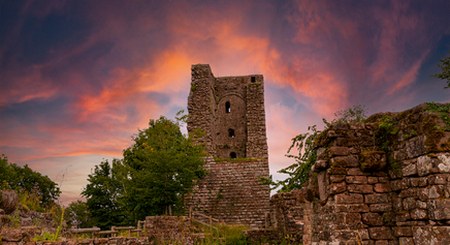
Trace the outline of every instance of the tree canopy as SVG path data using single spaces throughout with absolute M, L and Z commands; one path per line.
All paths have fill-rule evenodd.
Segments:
M 26 165 L 22 167 L 8 161 L 8 158 L 4 155 L 0 155 L 0 189 L 12 189 L 24 194 L 26 193 L 34 195 L 39 198 L 39 204 L 43 207 L 49 206 L 49 205 L 54 203 L 58 199 L 61 192 L 57 184 L 48 177 L 34 171 Z
M 450 88 L 450 55 L 448 55 L 448 56 L 440 60 L 440 64 L 438 65 L 441 69 L 441 72 L 436 74 L 434 74 L 434 76 L 441 79 L 446 80 L 447 84 L 447 87 L 445 88 Z
M 96 166 L 93 173 L 89 175 L 88 183 L 82 194 L 86 197 L 88 210 L 98 226 L 107 227 L 113 224 L 133 223 L 144 218 L 145 216 L 162 214 L 170 212 L 182 212 L 184 196 L 191 190 L 196 180 L 204 176 L 205 172 L 203 165 L 203 148 L 193 143 L 191 139 L 182 134 L 178 124 L 164 117 L 154 120 L 150 120 L 148 129 L 140 130 L 133 140 L 133 145 L 123 151 L 123 160 L 113 160 L 112 165 L 107 161 L 103 161 L 100 165 Z

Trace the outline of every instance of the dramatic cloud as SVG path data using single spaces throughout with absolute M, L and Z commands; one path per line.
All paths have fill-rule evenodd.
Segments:
M 131 138 L 138 130 L 146 127 L 149 119 L 165 115 L 172 118 L 178 110 L 186 107 L 190 83 L 190 65 L 200 63 L 210 64 L 216 76 L 263 74 L 265 78 L 266 118 L 271 172 L 276 175 L 277 170 L 292 162 L 284 156 L 292 138 L 307 129 L 308 125 L 321 124 L 321 117 L 330 118 L 337 111 L 356 104 L 365 105 L 369 113 L 385 110 L 401 110 L 426 101 L 449 101 L 448 91 L 443 89 L 445 83 L 430 76 L 437 71 L 436 63 L 450 51 L 450 3 L 444 0 L 425 3 L 414 1 L 248 1 L 241 3 L 226 1 L 58 1 L 42 3 L 38 1 L 6 1 L 0 3 L 0 118 L 0 151 L 19 164 L 29 164 L 32 168 L 47 174 L 61 184 L 65 203 L 78 197 L 91 169 L 103 159 L 120 158 L 123 150 L 132 143 Z

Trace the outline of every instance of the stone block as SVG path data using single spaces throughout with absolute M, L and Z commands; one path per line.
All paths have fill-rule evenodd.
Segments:
M 333 146 L 329 148 L 329 152 L 330 156 L 345 156 L 350 154 L 350 148 L 346 147 Z
M 391 190 L 394 191 L 403 190 L 408 188 L 408 182 L 404 180 L 393 180 L 393 182 L 392 180 L 390 184 L 391 186 Z
M 420 177 L 418 178 L 411 178 L 410 177 L 409 182 L 412 187 L 423 187 L 427 185 L 428 183 L 427 177 Z
M 410 226 L 404 226 L 402 227 L 396 227 L 394 228 L 394 232 L 395 236 L 400 237 L 412 237 L 413 235 L 413 234 L 412 230 Z
M 367 177 L 367 183 L 370 184 L 374 184 L 379 182 L 378 177 L 374 177 L 371 176 Z
M 363 203 L 364 199 L 362 194 L 356 194 L 352 193 L 348 194 L 342 193 L 343 194 L 339 194 L 335 195 L 335 200 L 336 204 L 358 204 Z
M 365 195 L 365 203 L 371 204 L 376 203 L 389 203 L 389 199 L 387 194 L 369 194 Z
M 369 207 L 369 211 L 372 212 L 386 212 L 392 210 L 392 204 L 390 203 L 383 203 L 381 204 L 370 204 Z
M 348 155 L 350 156 L 337 156 L 331 159 L 331 163 L 336 166 L 345 167 L 358 167 L 359 165 L 358 159 L 354 156 L 352 155 Z
M 402 169 L 402 172 L 403 176 L 410 176 L 417 175 L 417 169 L 416 164 L 410 164 L 406 166 L 405 165 Z
M 410 245 L 414 244 L 414 240 L 413 237 L 400 237 L 399 240 L 399 245 Z
M 331 175 L 330 178 L 330 182 L 335 183 L 344 181 L 346 178 L 346 176 L 344 175 Z
M 347 190 L 347 186 L 345 182 L 342 182 L 338 183 L 331 183 L 329 186 L 330 190 L 330 194 L 334 194 L 341 193 Z
M 361 165 L 361 169 L 364 171 L 379 170 L 383 169 L 386 165 L 386 153 L 383 151 L 379 151 L 369 150 L 371 151 L 367 151 L 361 152 L 361 160 L 360 158 Z
M 346 175 L 347 173 L 347 169 L 345 168 L 340 167 L 336 167 L 332 166 L 332 167 L 327 170 L 327 171 L 330 176 L 333 175 Z
M 417 171 L 419 176 L 424 176 L 428 175 L 433 167 L 432 160 L 431 158 L 425 155 L 426 156 L 422 156 L 418 157 L 417 162 Z
M 446 187 L 443 185 L 433 185 L 428 188 L 428 198 L 433 199 L 440 198 L 444 198 L 445 196 L 445 191 Z
M 414 197 L 407 197 L 402 200 L 402 205 L 404 210 L 411 210 L 416 208 L 416 198 Z
M 428 210 L 429 215 L 431 220 L 449 220 L 450 218 L 450 199 L 432 199 L 434 200 L 429 200 L 427 204 Z
M 450 153 L 444 153 L 446 154 L 442 154 L 438 155 L 438 158 L 440 161 L 437 166 L 440 172 L 443 173 L 450 173 Z
M 381 215 L 377 213 L 366 213 L 362 214 L 362 222 L 367 225 L 374 226 L 382 226 L 383 224 L 383 219 Z
M 350 169 L 346 169 L 346 174 L 352 176 L 352 175 L 359 176 L 370 175 L 367 173 L 362 172 L 360 168 L 348 168 Z
M 386 192 L 390 192 L 391 190 L 391 188 L 389 184 L 387 183 L 377 183 L 376 185 L 375 183 L 374 190 L 376 192 L 382 193 Z
M 448 183 L 447 177 L 450 177 L 450 175 L 448 174 L 437 174 L 430 176 L 424 180 L 428 180 L 428 183 L 431 185 L 444 185 Z
M 412 228 L 413 232 L 413 238 L 414 244 L 418 245 L 441 244 L 443 245 L 450 244 L 450 227 L 446 226 L 442 227 L 422 226 L 417 226 L 419 227 L 414 227 Z
M 418 209 L 411 210 L 410 213 L 411 219 L 416 220 L 423 220 L 428 218 L 427 210 L 423 209 L 422 209 L 416 208 Z
M 388 227 L 373 227 L 369 228 L 369 234 L 371 239 L 378 240 L 392 240 L 394 237 L 392 233 L 392 230 Z
M 313 171 L 318 172 L 322 171 L 323 170 L 324 170 L 329 167 L 328 161 L 324 160 L 317 160 L 313 166 Z
M 348 191 L 352 193 L 373 193 L 373 187 L 372 185 L 364 184 L 348 184 L 347 187 Z
M 369 206 L 365 204 L 336 204 L 334 207 L 334 211 L 337 212 L 359 212 L 357 213 L 369 212 Z
M 366 184 L 368 179 L 368 177 L 366 176 L 347 176 L 346 178 L 345 176 L 345 181 L 350 184 Z

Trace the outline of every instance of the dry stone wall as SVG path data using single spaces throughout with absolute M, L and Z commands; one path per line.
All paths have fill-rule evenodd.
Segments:
M 303 244 L 450 244 L 450 104 L 424 104 L 401 113 L 385 113 L 372 116 L 363 123 L 336 123 L 324 132 L 317 143 L 318 157 L 312 169 L 310 180 L 304 191 L 304 199 L 297 197 L 298 202 L 303 202 Z M 284 219 L 284 225 L 298 221 L 298 217 L 290 217 L 281 212 L 276 212 L 272 209 L 277 221 Z M 293 209 L 289 207 L 284 210 Z

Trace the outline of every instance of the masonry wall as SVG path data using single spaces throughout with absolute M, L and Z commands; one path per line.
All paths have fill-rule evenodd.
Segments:
M 387 113 L 374 115 L 364 123 L 336 123 L 324 132 L 317 143 L 318 158 L 312 169 L 310 181 L 304 190 L 303 217 L 303 244 L 450 244 L 450 105 L 424 104 L 401 113 Z
M 257 75 L 226 77 L 214 77 L 209 65 L 192 65 L 192 77 L 191 90 L 188 100 L 189 117 L 188 122 L 188 130 L 191 135 L 198 137 L 198 141 L 204 145 L 209 154 L 205 166 L 208 171 L 208 175 L 198 183 L 192 194 L 187 199 L 187 205 L 197 211 L 229 223 L 238 224 L 243 224 L 256 228 L 264 227 L 265 217 L 269 210 L 269 199 L 270 191 L 269 186 L 261 184 L 261 179 L 269 176 L 266 130 L 265 125 L 263 75 Z

